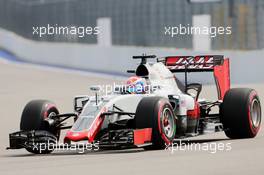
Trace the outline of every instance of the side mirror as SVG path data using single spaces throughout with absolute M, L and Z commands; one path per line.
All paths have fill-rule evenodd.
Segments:
M 127 73 L 133 73 L 133 74 L 137 72 L 134 70 L 127 70 Z
M 92 91 L 98 92 L 101 91 L 101 86 L 91 86 L 90 89 Z
M 80 114 L 84 106 L 89 100 L 89 96 L 85 95 L 80 95 L 82 96 L 75 96 L 74 101 L 74 111 L 78 113 L 79 114 Z

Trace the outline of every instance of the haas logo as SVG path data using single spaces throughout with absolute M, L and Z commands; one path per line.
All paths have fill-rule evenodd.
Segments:
M 213 56 L 197 56 L 195 57 L 174 57 L 168 58 L 167 62 L 167 66 L 168 66 L 172 69 L 185 69 L 186 66 L 189 69 L 212 69 L 214 66 L 214 60 Z

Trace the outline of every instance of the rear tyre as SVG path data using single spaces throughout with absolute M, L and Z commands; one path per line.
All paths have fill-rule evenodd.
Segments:
M 136 128 L 139 129 L 148 128 L 152 128 L 152 142 L 154 144 L 148 147 L 145 147 L 145 149 L 160 149 L 165 148 L 165 146 L 170 144 L 172 143 L 176 133 L 176 120 L 172 107 L 170 103 L 166 98 L 158 97 L 146 97 L 142 99 L 138 105 L 136 112 L 135 119 L 134 118 Z
M 50 118 L 60 113 L 54 103 L 51 102 L 46 100 L 33 100 L 28 103 L 25 107 L 22 114 L 21 119 L 20 126 L 20 130 L 25 131 L 39 130 L 48 131 L 47 133 L 57 139 L 59 139 L 60 134 L 60 130 L 53 128 L 48 125 L 47 124 L 46 119 Z M 32 153 L 40 154 L 46 154 L 52 152 L 53 150 L 48 149 L 40 151 L 40 149 L 36 149 L 36 147 L 33 148 L 26 148 L 26 150 Z M 40 143 L 44 140 L 40 138 L 39 143 Z M 54 143 L 54 138 L 51 142 Z
M 256 136 L 259 130 L 261 122 L 261 107 L 259 98 L 255 90 L 246 88 L 235 88 L 230 90 L 225 94 L 221 110 L 221 120 L 223 124 L 226 136 L 232 139 L 248 138 L 252 138 Z

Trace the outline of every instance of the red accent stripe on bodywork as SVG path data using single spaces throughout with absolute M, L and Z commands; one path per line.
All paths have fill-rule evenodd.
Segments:
M 152 132 L 152 128 L 146 128 L 142 129 L 138 129 L 133 131 L 134 133 L 134 145 L 139 145 L 149 142 L 151 142 Z
M 187 116 L 192 119 L 198 119 L 200 116 L 200 107 L 198 102 L 195 103 L 195 108 L 192 110 L 188 110 L 187 112 Z
M 99 114 L 97 116 L 93 122 L 91 126 L 88 130 L 80 131 L 76 132 L 72 131 L 68 131 L 64 139 L 64 142 L 69 140 L 74 141 L 88 140 L 90 143 L 94 141 L 94 139 L 99 131 L 100 131 L 102 125 L 104 120 L 105 116 L 101 116 L 102 113 L 106 112 L 106 108 L 103 108 Z

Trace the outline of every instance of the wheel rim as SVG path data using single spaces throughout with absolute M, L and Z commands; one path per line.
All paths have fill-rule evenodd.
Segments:
M 54 130 L 53 127 L 51 131 L 59 140 L 60 134 L 60 130 Z M 51 112 L 49 113 L 47 118 L 49 119 L 53 119 L 54 118 L 52 117 L 57 115 L 57 113 L 53 111 L 54 112 Z
M 259 126 L 260 122 L 261 113 L 260 104 L 258 100 L 256 99 L 254 99 L 251 104 L 250 115 L 253 127 L 256 128 Z
M 56 112 L 50 112 L 47 118 L 50 119 L 52 119 L 52 117 L 57 115 Z
M 175 126 L 174 117 L 171 110 L 169 108 L 165 108 L 162 113 L 161 124 L 163 132 L 167 138 L 171 138 L 174 134 L 174 130 Z

